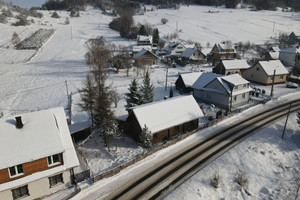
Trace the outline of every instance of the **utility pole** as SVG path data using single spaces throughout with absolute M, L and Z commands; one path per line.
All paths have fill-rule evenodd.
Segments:
M 72 33 L 72 27 L 70 27 L 70 31 L 71 39 L 73 38 Z
M 275 77 L 276 69 L 274 69 L 273 79 L 272 80 L 272 84 L 270 96 L 273 97 L 274 81 Z
M 291 106 L 291 102 L 289 105 L 289 109 L 287 115 L 286 121 L 285 124 L 282 135 L 282 139 L 284 139 L 284 136 L 287 124 L 290 112 Z
M 168 67 L 167 65 L 166 72 L 166 78 L 165 87 L 165 91 L 167 91 L 167 87 L 168 73 Z

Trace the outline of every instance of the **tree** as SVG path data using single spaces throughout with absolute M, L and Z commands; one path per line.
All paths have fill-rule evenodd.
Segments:
M 129 11 L 123 11 L 120 16 L 119 20 L 120 30 L 120 36 L 122 37 L 129 38 L 131 34 L 131 26 L 132 26 L 134 22 L 133 20 L 132 13 Z
M 109 86 L 106 86 L 106 80 L 107 76 L 106 71 L 108 65 L 111 57 L 111 52 L 104 47 L 91 44 L 87 45 L 88 51 L 86 58 L 86 61 L 90 69 L 90 73 L 87 77 L 83 84 L 83 88 L 79 90 L 82 102 L 80 104 L 81 108 L 89 113 L 91 117 L 92 121 L 92 125 L 95 132 L 103 136 L 104 143 L 109 149 L 109 144 L 111 136 L 111 132 L 115 129 L 112 126 L 114 122 L 114 114 L 110 107 L 112 103 L 111 100 L 110 91 L 111 91 Z
M 139 35 L 148 35 L 144 25 L 141 25 L 139 31 Z
M 170 88 L 169 98 L 172 98 L 173 96 L 173 87 Z
M 298 77 L 300 74 L 300 63 L 298 62 L 296 62 L 292 69 L 292 74 Z
M 120 93 L 119 95 L 117 91 L 113 89 L 114 90 L 110 90 L 110 93 L 111 101 L 115 104 L 115 108 L 117 108 L 117 105 L 120 100 L 121 100 L 121 96 Z
M 153 44 L 154 44 L 158 45 L 159 41 L 159 31 L 156 27 L 153 31 Z
M 164 18 L 162 18 L 161 21 L 162 24 L 166 24 L 168 21 L 168 19 Z
M 14 45 L 18 44 L 21 40 L 19 36 L 16 32 L 14 32 L 11 39 L 11 43 Z
M 238 0 L 226 0 L 225 3 L 226 8 L 236 8 L 237 4 L 239 3 Z
M 153 137 L 151 132 L 145 124 L 140 135 L 140 142 L 142 147 L 147 149 L 151 147 L 152 147 L 152 141 Z
M 141 95 L 140 93 L 138 84 L 135 78 L 134 78 L 131 83 L 129 87 L 129 93 L 124 94 L 126 95 L 127 108 L 128 107 L 133 107 L 141 104 L 140 99 L 141 99 Z
M 51 16 L 53 18 L 60 18 L 60 17 L 57 12 L 53 12 Z
M 143 83 L 140 89 L 141 91 L 141 104 L 144 104 L 149 103 L 154 101 L 154 91 L 153 93 L 154 87 L 152 83 L 151 85 L 150 74 L 149 76 L 149 72 L 148 69 L 144 78 Z

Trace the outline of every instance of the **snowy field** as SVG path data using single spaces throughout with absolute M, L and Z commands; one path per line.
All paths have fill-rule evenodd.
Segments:
M 81 12 L 79 18 L 70 18 L 70 25 L 65 25 L 66 17 L 69 17 L 69 12 L 59 11 L 60 19 L 51 18 L 51 12 L 43 11 L 44 17 L 40 19 L 34 19 L 35 23 L 24 27 L 17 27 L 9 25 L 15 20 L 11 18 L 8 24 L 0 24 L 0 115 L 6 116 L 43 109 L 61 106 L 67 108 L 66 82 L 68 86 L 68 91 L 74 93 L 73 122 L 87 121 L 87 115 L 78 109 L 79 96 L 77 91 L 89 70 L 84 61 L 84 55 L 86 51 L 84 44 L 88 39 L 103 36 L 108 42 L 112 42 L 117 45 L 128 46 L 135 44 L 135 40 L 127 40 L 120 37 L 118 33 L 108 28 L 108 23 L 112 20 L 111 16 L 104 15 L 98 10 L 88 8 L 86 12 Z M 161 36 L 174 33 L 178 22 L 179 39 L 185 41 L 190 40 L 200 42 L 204 47 L 208 41 L 212 45 L 223 40 L 240 41 L 249 41 L 255 43 L 263 43 L 282 32 L 300 32 L 300 14 L 268 11 L 255 12 L 243 10 L 234 10 L 201 6 L 181 6 L 179 10 L 157 10 L 133 17 L 136 22 L 147 22 L 158 28 Z M 276 135 L 275 130 L 282 128 L 282 121 L 249 139 L 223 156 L 218 159 L 224 159 L 208 166 L 196 176 L 195 176 L 184 184 L 189 184 L 178 188 L 179 193 L 185 194 L 182 188 L 190 188 L 189 198 L 184 198 L 175 192 L 168 195 L 166 199 L 190 199 L 205 199 L 210 195 L 215 195 L 216 199 L 221 198 L 232 199 L 237 192 L 230 187 L 236 172 L 240 170 L 246 172 L 250 178 L 249 191 L 255 196 L 244 199 L 259 199 L 270 194 L 278 194 L 278 188 L 280 184 L 274 177 L 278 175 L 288 177 L 285 172 L 280 171 L 275 162 L 268 169 L 275 172 L 267 172 L 264 180 L 266 189 L 261 187 L 264 182 L 260 185 L 253 185 L 258 179 L 260 174 L 256 173 L 257 169 L 252 161 L 258 159 L 268 162 L 260 165 L 261 171 L 266 170 L 263 166 L 270 166 L 274 159 L 282 159 L 283 164 L 289 162 L 278 150 L 283 150 L 284 155 L 298 156 L 289 166 L 299 166 L 299 152 L 295 150 L 300 146 L 295 143 L 295 149 L 289 150 L 287 146 L 292 146 L 292 132 L 300 133 L 294 122 L 288 126 L 286 142 L 277 143 L 280 133 Z M 123 143 L 119 144 L 118 151 L 109 153 L 102 147 L 101 140 L 88 142 L 80 148 L 89 159 L 93 174 L 96 175 L 141 154 L 142 149 L 130 139 L 125 138 Z M 169 87 L 174 84 L 179 72 L 206 70 L 211 72 L 211 65 L 196 67 L 189 66 L 169 69 L 168 84 L 168 90 L 165 92 L 165 82 L 166 70 L 161 62 L 159 65 L 150 69 L 152 83 L 155 87 L 155 100 L 160 100 L 169 95 Z M 15 50 L 10 43 L 13 32 L 17 32 L 22 40 L 41 28 L 55 29 L 55 34 L 38 50 Z M 127 92 L 127 88 L 131 80 L 137 76 L 137 71 L 132 70 L 128 78 L 125 72 L 109 75 L 108 82 L 122 95 Z M 94 199 L 93 193 L 88 193 L 97 190 L 103 191 L 100 186 L 121 176 L 103 180 L 95 184 L 95 187 L 82 192 L 74 199 Z M 207 182 L 215 171 L 226 174 L 222 177 L 225 185 L 215 191 Z M 284 84 L 275 86 L 274 93 L 276 98 L 282 95 L 292 93 L 300 89 L 287 89 Z M 117 118 L 125 114 L 125 100 L 123 98 L 114 109 Z M 263 89 L 269 94 L 271 86 L 258 86 Z M 166 18 L 170 21 L 165 25 L 160 23 L 161 18 Z M 139 75 L 137 78 L 140 84 L 143 78 Z M 213 13 L 208 13 L 209 10 L 218 11 Z M 271 147 L 272 154 L 266 149 Z M 229 163 L 236 163 L 230 167 Z M 92 198 L 85 198 L 84 194 Z M 275 137 L 271 137 L 274 131 Z M 265 151 L 264 155 L 259 151 Z M 202 136 L 203 132 L 197 134 Z M 174 95 L 179 95 L 176 91 Z M 273 155 L 274 151 L 277 156 Z

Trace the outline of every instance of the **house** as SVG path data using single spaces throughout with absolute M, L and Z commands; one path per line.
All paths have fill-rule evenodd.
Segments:
M 212 61 L 214 65 L 215 64 L 216 64 L 222 60 L 229 60 L 236 59 L 237 57 L 237 53 L 234 47 L 231 42 L 227 41 L 225 42 L 219 43 L 214 45 L 211 51 L 208 55 L 208 60 Z
M 279 60 L 271 60 L 269 61 L 259 61 L 254 65 L 242 73 L 243 78 L 247 79 L 249 81 L 261 84 L 266 85 L 272 84 L 273 80 L 274 72 L 275 74 L 274 84 L 280 83 L 284 83 L 286 80 L 286 78 L 289 73 L 287 70 Z
M 158 57 L 154 54 L 148 50 L 144 49 L 143 49 L 135 55 L 134 54 L 133 58 L 135 62 L 135 64 L 137 67 L 148 66 L 156 65 L 157 63 Z
M 279 60 L 285 65 L 289 66 L 293 66 L 297 63 L 298 64 L 300 64 L 300 47 L 297 45 L 294 46 L 294 47 L 286 49 L 280 50 L 279 55 Z
M 11 200 L 22 198 L 22 200 L 37 199 L 71 186 L 73 182 L 73 170 L 79 163 L 71 138 L 67 123 L 65 113 L 63 108 L 54 108 L 52 109 L 22 114 L 15 117 L 0 118 L 0 125 L 0 199 Z
M 248 69 L 250 67 L 247 62 L 246 60 L 222 60 L 217 66 L 213 68 L 213 73 L 215 73 L 225 75 L 236 74 L 236 73 L 240 75 L 243 73 L 240 73 L 244 70 Z
M 300 35 L 296 35 L 295 32 L 292 32 L 289 36 L 290 41 L 293 43 L 300 43 Z
M 266 51 L 265 54 L 265 59 L 268 60 L 277 60 L 279 59 L 279 55 L 280 49 L 279 47 L 272 47 Z
M 213 104 L 219 107 L 226 109 L 230 109 L 235 108 L 248 103 L 250 98 L 249 94 L 252 89 L 249 86 L 249 82 L 241 77 L 240 75 L 236 74 L 225 76 L 217 74 L 211 73 L 203 73 L 197 80 L 192 87 L 194 91 L 194 97 L 198 100 L 206 103 Z
M 192 86 L 194 83 L 199 77 L 202 73 L 203 72 L 195 72 L 193 73 L 188 73 L 180 74 L 178 78 L 175 83 L 177 91 L 178 90 L 184 93 L 188 93 L 192 91 Z
M 172 42 L 170 43 L 162 49 L 168 56 L 173 56 L 177 57 L 181 56 L 182 52 L 186 50 L 186 48 L 183 44 L 175 42 Z
M 138 35 L 137 38 L 137 45 L 140 46 L 152 46 L 153 42 L 153 37 L 151 35 L 147 36 L 143 35 Z
M 182 61 L 185 62 L 193 64 L 202 64 L 206 63 L 206 57 L 199 49 L 195 48 L 187 48 L 181 53 Z
M 199 118 L 203 117 L 203 114 L 197 103 L 192 95 L 187 96 L 182 96 L 176 97 L 139 106 L 130 108 L 129 115 L 127 119 L 127 133 L 131 136 L 136 140 L 139 141 L 139 137 L 142 131 L 145 126 L 151 131 L 153 137 L 152 142 L 154 144 L 163 141 L 172 137 L 176 135 L 191 131 L 197 129 L 198 127 Z

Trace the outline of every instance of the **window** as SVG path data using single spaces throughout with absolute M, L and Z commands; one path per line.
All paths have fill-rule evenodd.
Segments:
M 238 88 L 238 86 L 234 86 L 234 89 L 237 90 Z
M 12 191 L 13 199 L 17 199 L 22 197 L 29 196 L 28 187 L 26 184 L 25 186 L 24 186 L 11 190 Z
M 62 174 L 60 174 L 50 177 L 49 178 L 50 187 L 52 187 L 58 184 L 63 183 L 63 179 Z
M 174 129 L 174 134 L 178 134 L 179 132 L 179 126 L 175 126 Z
M 157 138 L 157 134 L 153 134 L 153 139 L 156 139 Z
M 237 100 L 237 96 L 234 96 L 233 99 L 235 102 Z
M 280 75 L 280 80 L 284 79 L 283 78 L 283 75 Z
M 274 76 L 271 76 L 270 79 L 271 80 L 273 81 Z
M 258 68 L 257 66 L 256 71 L 259 71 L 259 67 Z
M 242 94 L 242 98 L 245 99 L 245 94 L 246 93 Z
M 60 159 L 59 154 L 55 154 L 57 155 L 49 156 L 48 159 L 48 166 L 55 165 L 60 163 Z
M 247 84 L 243 84 L 243 88 L 246 88 L 247 86 Z
M 9 168 L 9 173 L 11 178 L 23 175 L 24 173 L 23 165 L 22 164 L 20 165 L 14 166 Z

